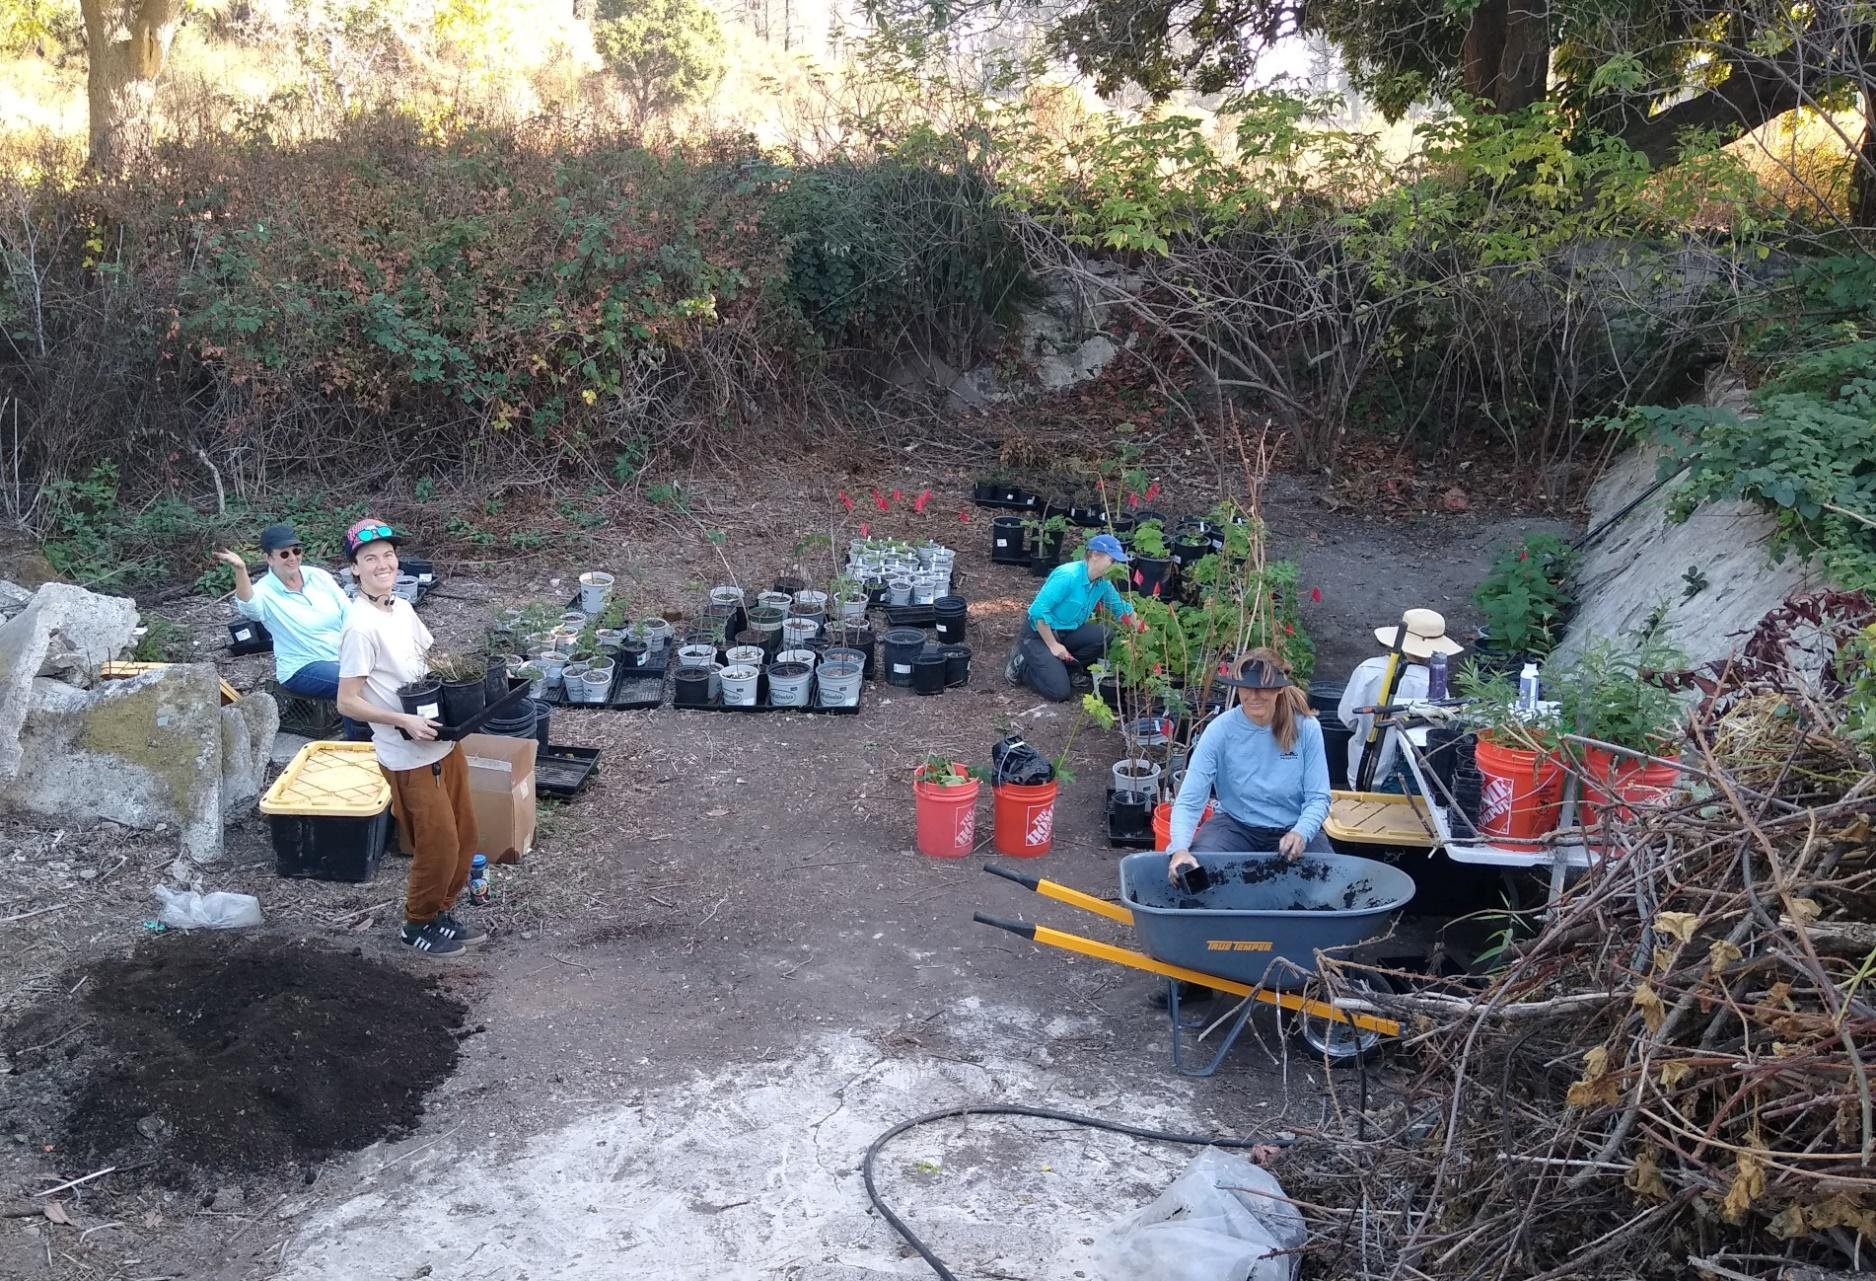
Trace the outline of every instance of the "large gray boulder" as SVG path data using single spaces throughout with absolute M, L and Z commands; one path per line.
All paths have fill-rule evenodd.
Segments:
M 48 583 L 38 588 L 24 608 L 0 626 L 0 783 L 15 776 L 22 762 L 21 731 L 31 705 L 37 677 L 56 676 L 86 684 L 102 665 L 121 656 L 129 646 L 139 618 L 133 601 L 126 598 L 103 596 L 69 584 Z
M 168 825 L 179 831 L 183 855 L 196 863 L 216 861 L 221 857 L 224 725 L 216 670 L 209 664 L 175 664 L 85 690 L 53 679 L 34 680 L 18 738 L 15 773 L 0 783 L 0 810 L 63 819 L 105 818 L 146 831 Z M 266 709 L 256 709 L 264 725 Z
M 225 813 L 252 804 L 265 785 L 279 723 L 278 704 L 269 694 L 255 691 L 220 709 L 222 736 L 221 746 L 222 804 Z

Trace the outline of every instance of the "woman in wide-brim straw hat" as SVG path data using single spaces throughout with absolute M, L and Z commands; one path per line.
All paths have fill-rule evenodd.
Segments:
M 1391 657 L 1386 654 L 1365 660 L 1352 672 L 1338 706 L 1338 719 L 1354 733 L 1348 749 L 1347 784 L 1356 786 L 1374 723 L 1374 715 L 1356 713 L 1357 708 L 1424 698 L 1429 689 L 1427 661 L 1436 653 L 1454 657 L 1464 649 L 1446 635 L 1444 617 L 1432 609 L 1416 608 L 1405 611 L 1400 622 L 1375 628 L 1375 639 L 1392 650 L 1397 644 L 1401 655 L 1395 689 L 1383 690 Z M 1388 728 L 1373 750 L 1377 751 L 1372 790 L 1403 794 L 1413 788 L 1399 749 L 1399 730 Z
M 1213 718 L 1194 747 L 1171 817 L 1168 874 L 1172 880 L 1197 863 L 1194 852 L 1277 853 L 1294 860 L 1306 850 L 1329 851 L 1321 829 L 1330 807 L 1330 784 L 1321 728 L 1302 691 L 1291 681 L 1287 664 L 1273 649 L 1252 649 L 1218 675 L 1217 682 L 1237 690 L 1238 706 Z M 1206 803 L 1216 799 L 1216 812 L 1200 824 Z

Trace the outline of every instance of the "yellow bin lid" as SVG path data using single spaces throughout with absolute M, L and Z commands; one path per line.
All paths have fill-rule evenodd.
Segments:
M 331 741 L 314 741 L 302 748 L 260 801 L 259 808 L 263 814 L 329 817 L 372 817 L 382 812 L 391 803 L 390 785 L 380 769 L 371 743 Z

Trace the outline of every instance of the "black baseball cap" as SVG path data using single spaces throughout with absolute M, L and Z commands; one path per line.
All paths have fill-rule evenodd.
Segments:
M 288 548 L 302 546 L 302 541 L 291 524 L 282 522 L 270 525 L 263 530 L 260 536 L 260 546 L 264 553 L 274 553 Z

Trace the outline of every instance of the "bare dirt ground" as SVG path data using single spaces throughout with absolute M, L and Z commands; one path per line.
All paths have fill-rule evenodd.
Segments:
M 633 505 L 633 520 L 523 554 L 437 555 L 448 580 L 424 612 L 444 640 L 476 633 L 499 602 L 566 598 L 581 568 L 612 568 L 634 602 L 693 607 L 727 567 L 746 585 L 782 572 L 804 533 L 854 530 L 876 490 L 905 495 L 876 527 L 930 534 L 959 547 L 977 663 L 969 687 L 929 699 L 870 683 L 858 717 L 555 711 L 553 740 L 603 748 L 603 770 L 574 802 L 543 806 L 537 850 L 522 865 L 496 869 L 492 945 L 442 977 L 478 1029 L 411 1137 L 301 1169 L 167 1188 L 124 1170 L 47 1198 L 29 1194 L 90 1173 L 45 1130 L 12 1125 L 0 1143 L 0 1277 L 212 1279 L 734 1277 L 843 1281 L 926 1272 L 867 1205 L 856 1168 L 871 1137 L 903 1117 L 970 1099 L 1038 1103 L 1213 1134 L 1309 1133 L 1337 1106 L 1320 1068 L 1284 1050 L 1273 1019 L 1210 1081 L 1171 1074 L 1164 1014 L 1149 1008 L 1145 976 L 1035 947 L 971 923 L 974 909 L 1031 917 L 1123 942 L 1111 928 L 980 874 L 990 827 L 985 798 L 980 857 L 939 863 L 913 852 L 909 771 L 931 749 L 983 760 L 1008 725 L 1053 752 L 1073 716 L 1004 684 L 1001 663 L 1035 580 L 986 559 L 989 513 L 967 507 L 968 479 L 886 454 L 831 463 L 826 488 L 801 489 L 799 466 L 691 479 L 687 512 Z M 962 1274 L 1031 1278 L 1095 1276 L 1099 1231 L 1155 1196 L 1187 1157 L 1181 1151 L 1049 1124 L 976 1119 L 916 1131 L 881 1159 L 882 1189 Z M 1316 481 L 1279 474 L 1263 496 L 1275 554 L 1298 560 L 1322 676 L 1338 676 L 1375 649 L 1368 631 L 1416 604 L 1441 609 L 1457 631 L 1470 620 L 1466 598 L 1497 544 L 1542 521 L 1476 512 L 1373 520 L 1323 504 Z M 74 999 L 63 975 L 137 943 L 174 843 L 160 833 L 0 824 L 0 1023 L 39 1003 Z M 413 967 L 394 945 L 404 865 L 393 856 L 370 885 L 278 880 L 264 820 L 250 815 L 230 825 L 227 860 L 208 885 L 256 893 L 282 945 L 313 939 Z M 1101 833 L 1101 784 L 1118 744 L 1091 730 L 1076 741 L 1080 781 L 1065 788 L 1044 875 L 1111 896 L 1117 857 Z M 184 622 L 239 689 L 259 684 L 271 661 L 220 653 L 229 607 L 195 600 L 151 609 Z M 928 483 L 936 492 L 922 517 L 905 506 Z M 862 500 L 850 517 L 833 497 L 841 487 Z M 31 1066 L 16 1054 L 0 1096 Z

